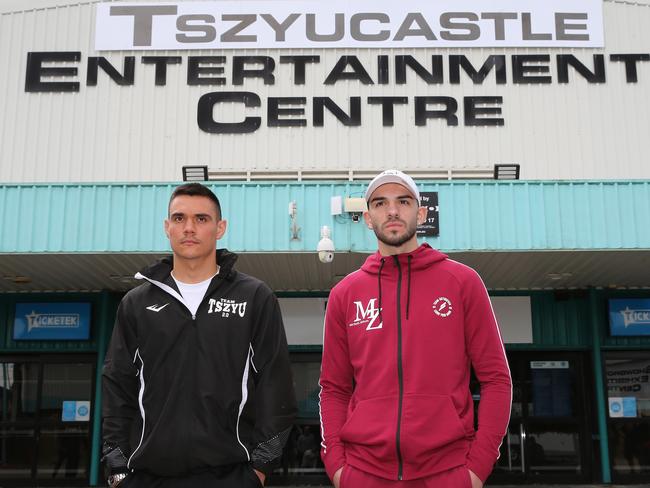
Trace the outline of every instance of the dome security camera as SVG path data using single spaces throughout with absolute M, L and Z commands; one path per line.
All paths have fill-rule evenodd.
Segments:
M 321 238 L 317 245 L 317 249 L 319 260 L 323 263 L 331 263 L 334 259 L 334 255 L 335 247 L 333 242 L 330 237 L 331 236 L 331 232 L 328 226 L 321 226 Z
M 334 259 L 334 253 L 331 251 L 319 251 L 318 253 L 319 259 L 322 263 L 326 263 L 327 264 L 331 263 Z

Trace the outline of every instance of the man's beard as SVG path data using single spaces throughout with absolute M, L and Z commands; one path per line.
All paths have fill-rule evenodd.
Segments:
M 390 246 L 395 247 L 399 247 L 411 240 L 416 233 L 416 225 L 410 226 L 405 223 L 406 222 L 400 220 L 400 222 L 404 223 L 406 229 L 403 234 L 391 235 L 387 233 L 382 232 L 378 226 L 373 225 L 373 230 L 378 240 L 383 243 Z

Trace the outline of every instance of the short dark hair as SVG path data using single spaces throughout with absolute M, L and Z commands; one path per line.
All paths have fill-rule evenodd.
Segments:
M 186 183 L 175 188 L 170 198 L 168 206 L 168 214 L 172 202 L 176 197 L 184 195 L 191 196 L 199 196 L 209 198 L 214 204 L 217 211 L 217 218 L 221 220 L 221 208 L 219 200 L 215 194 L 207 187 L 199 183 Z

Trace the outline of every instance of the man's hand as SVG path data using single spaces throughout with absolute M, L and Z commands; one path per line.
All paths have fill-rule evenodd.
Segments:
M 264 486 L 265 480 L 265 474 L 255 469 L 254 470 L 255 473 L 259 479 L 261 484 Z
M 483 483 L 479 477 L 472 471 L 468 469 L 471 481 L 472 488 L 483 488 Z
M 333 484 L 335 488 L 339 488 L 341 475 L 342 474 L 343 466 L 336 471 L 332 480 Z

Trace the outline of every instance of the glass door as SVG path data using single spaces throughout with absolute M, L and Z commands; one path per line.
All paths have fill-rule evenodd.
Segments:
M 32 357 L 0 357 L 0 480 L 5 484 L 23 484 L 88 484 L 90 453 L 91 398 L 93 393 L 94 359 L 80 356 Z
M 319 414 L 319 398 L 320 388 L 318 383 L 320 372 L 321 354 L 308 352 L 303 353 L 295 352 L 291 354 L 292 370 L 298 408 L 298 416 L 283 452 L 281 466 L 274 471 L 270 478 L 270 483 L 274 485 L 330 485 L 320 456 L 321 436 Z
M 509 354 L 510 367 L 513 380 L 513 400 L 510 424 L 500 450 L 500 457 L 491 478 L 492 482 L 517 483 L 550 482 L 575 483 L 588 481 L 591 461 L 590 446 L 589 414 L 587 407 L 585 384 L 591 384 L 584 378 L 583 357 L 580 353 L 514 353 Z

